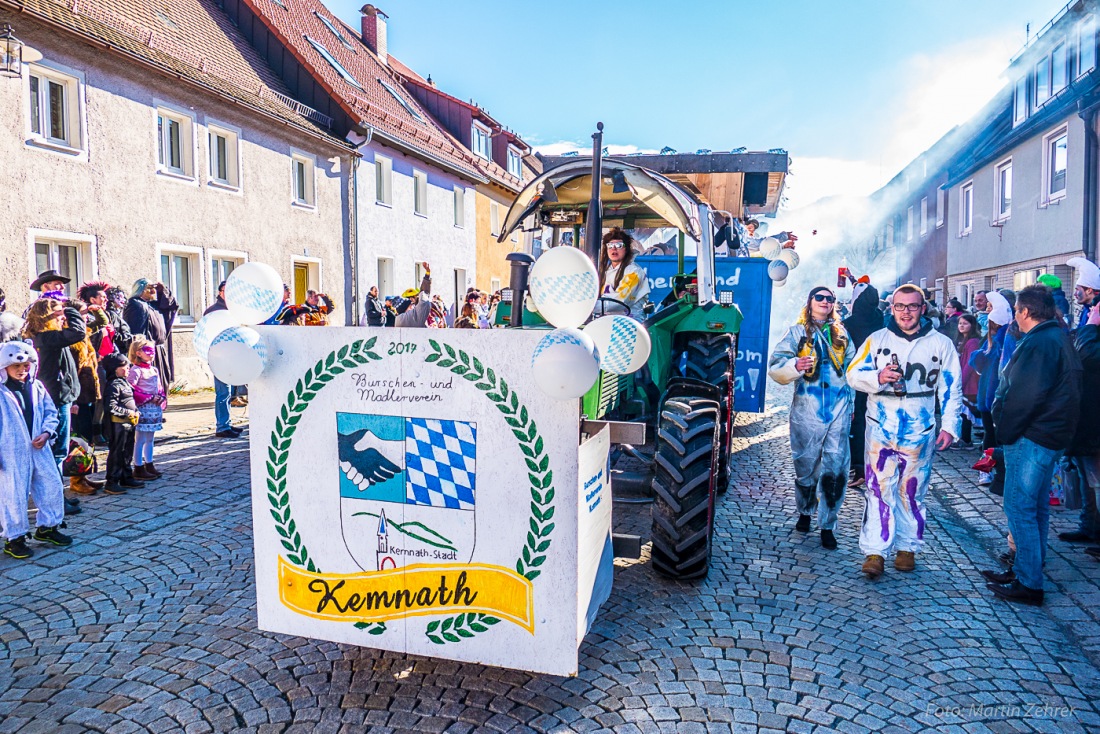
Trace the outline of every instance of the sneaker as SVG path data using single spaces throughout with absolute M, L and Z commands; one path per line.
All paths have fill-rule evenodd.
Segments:
M 65 498 L 64 503 L 64 515 L 67 516 L 79 514 L 83 511 L 80 506 L 79 501 L 74 498 Z
M 862 573 L 866 574 L 868 578 L 874 579 L 882 575 L 884 571 L 884 558 L 880 555 L 869 555 L 865 560 L 861 569 Z
M 104 487 L 104 493 L 108 495 L 120 495 L 128 493 L 122 484 L 123 483 L 110 482 Z M 124 482 L 127 480 L 121 480 Z M 136 481 L 135 479 L 130 481 Z
M 221 431 L 217 431 L 214 435 L 219 438 L 234 439 L 239 438 L 240 435 L 241 434 L 231 429 Z
M 898 551 L 895 556 L 894 562 L 894 566 L 896 570 L 904 572 L 914 571 L 915 567 L 915 554 L 911 551 Z
M 145 482 L 132 477 L 126 477 L 118 482 L 118 486 L 125 488 L 141 488 L 145 486 Z
M 822 547 L 829 550 L 833 550 L 837 548 L 837 542 L 834 534 L 832 530 L 823 529 L 821 532 L 821 541 Z
M 1010 569 L 1004 572 L 998 572 L 990 570 L 983 570 L 979 573 L 989 582 L 997 584 L 1008 584 L 1015 580 L 1016 578 L 1014 571 Z
M 1065 532 L 1058 533 L 1058 538 L 1064 542 L 1075 543 L 1084 543 L 1091 542 L 1093 539 L 1091 534 L 1077 530 L 1079 531 Z
M 1042 606 L 1044 599 L 1044 592 L 1040 589 L 1032 589 L 1022 585 L 1018 580 L 1014 580 L 1009 584 L 1000 584 L 990 583 L 986 586 L 997 597 L 1006 601 L 1022 603 L 1033 606 Z
M 811 515 L 801 514 L 796 524 L 795 529 L 800 532 L 809 532 L 811 521 Z
M 17 538 L 6 541 L 4 551 L 5 554 L 13 558 L 21 560 L 27 559 L 33 556 L 33 552 L 26 544 L 24 535 Z
M 72 538 L 62 533 L 55 527 L 37 527 L 32 537 L 34 540 L 49 543 L 54 545 L 66 547 L 72 545 Z
M 979 472 L 979 477 L 978 486 L 987 486 L 992 484 L 993 478 L 992 473 L 986 472 Z

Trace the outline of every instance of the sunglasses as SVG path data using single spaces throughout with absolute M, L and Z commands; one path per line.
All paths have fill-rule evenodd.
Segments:
M 823 294 L 815 294 L 813 297 L 814 301 L 821 303 L 821 302 L 830 303 L 830 304 L 835 303 L 836 299 L 835 296 Z
M 612 249 L 624 249 L 625 247 L 624 243 L 620 241 L 612 241 L 607 244 L 607 249 L 611 250 Z

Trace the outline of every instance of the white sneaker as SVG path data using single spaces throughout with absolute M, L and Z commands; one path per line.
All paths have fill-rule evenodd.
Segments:
M 987 486 L 992 484 L 993 477 L 992 473 L 983 472 L 979 472 L 979 477 L 978 486 Z

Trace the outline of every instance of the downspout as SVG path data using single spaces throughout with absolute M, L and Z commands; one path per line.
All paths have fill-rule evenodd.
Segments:
M 1098 137 L 1095 127 L 1097 106 L 1100 106 L 1100 102 L 1094 102 L 1086 107 L 1079 102 L 1079 115 L 1084 122 L 1085 132 L 1085 150 L 1084 191 L 1082 237 L 1082 249 L 1087 259 L 1095 263 L 1097 256 L 1097 236 L 1098 180 Z

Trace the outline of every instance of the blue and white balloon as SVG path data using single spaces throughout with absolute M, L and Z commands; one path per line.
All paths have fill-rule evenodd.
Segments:
M 266 347 L 258 332 L 247 326 L 233 326 L 223 331 L 211 341 L 208 351 L 208 364 L 215 377 L 227 384 L 235 386 L 247 384 L 261 375 L 266 363 Z
M 599 373 L 599 353 L 592 339 L 582 331 L 572 328 L 563 328 L 549 333 L 538 342 L 532 355 L 531 366 L 536 385 L 548 396 L 562 400 L 575 399 L 584 395 L 595 383 Z
M 536 305 L 539 313 L 551 324 L 560 328 L 577 328 L 591 316 L 598 294 L 598 278 L 596 268 L 590 259 L 579 249 L 567 246 L 559 246 L 542 254 L 531 268 L 529 279 L 530 294 Z
M 218 310 L 202 317 L 196 325 L 193 334 L 193 342 L 196 352 L 200 358 L 204 360 L 208 359 L 209 348 L 214 339 L 227 329 L 242 324 L 227 310 Z
M 636 320 L 622 315 L 609 315 L 594 320 L 584 328 L 584 333 L 589 335 L 595 344 L 600 356 L 600 367 L 605 371 L 623 375 L 632 373 L 643 367 L 650 355 L 652 346 L 649 334 Z
M 761 256 L 769 260 L 774 260 L 779 257 L 783 250 L 782 243 L 777 239 L 773 237 L 768 237 L 761 241 L 760 248 L 760 252 Z
M 787 277 L 789 273 L 789 267 L 787 263 L 782 260 L 772 260 L 769 264 L 767 269 L 768 275 L 773 281 L 784 281 Z
M 263 323 L 275 315 L 282 305 L 284 292 L 283 281 L 276 270 L 268 265 L 256 262 L 249 262 L 236 267 L 227 279 L 225 289 L 225 300 L 228 311 L 237 319 L 237 323 L 251 325 Z

